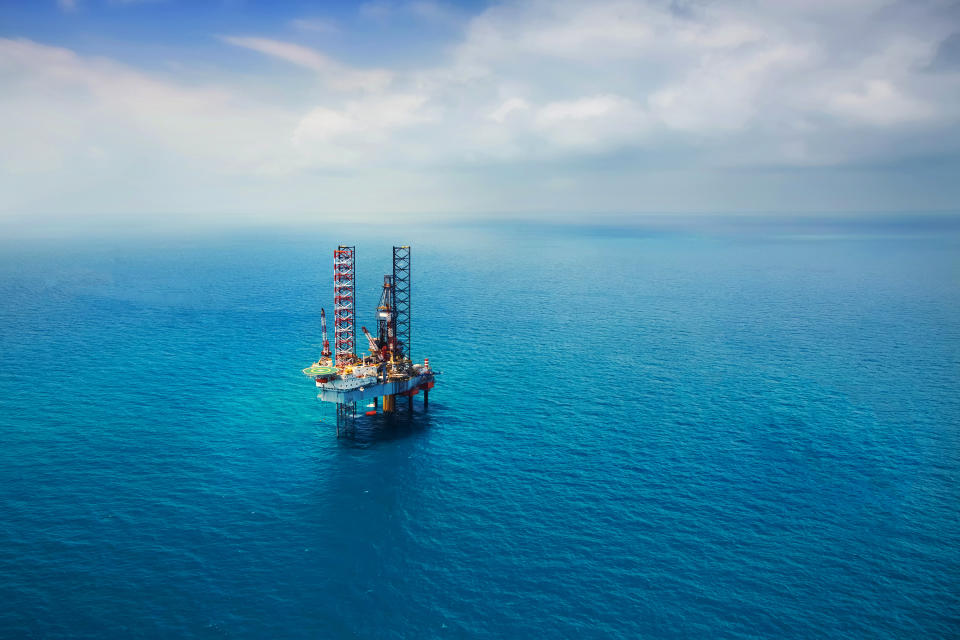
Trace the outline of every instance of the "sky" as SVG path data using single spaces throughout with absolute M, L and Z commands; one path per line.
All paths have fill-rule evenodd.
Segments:
M 150 220 L 172 225 L 209 221 L 296 222 L 370 218 L 400 221 L 422 215 L 451 217 L 518 216 L 536 218 L 647 214 L 815 214 L 954 213 L 960 208 L 960 2 L 939 0 L 699 0 L 442 2 L 386 0 L 361 3 L 234 0 L 3 0 L 0 7 L 0 221 L 9 226 L 84 225 L 106 220 Z

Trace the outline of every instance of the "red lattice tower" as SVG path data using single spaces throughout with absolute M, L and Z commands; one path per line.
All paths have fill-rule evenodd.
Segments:
M 345 363 L 355 358 L 355 343 L 356 339 L 355 330 L 356 311 L 355 288 L 355 247 L 340 245 L 334 252 L 334 325 L 336 360 L 338 364 Z

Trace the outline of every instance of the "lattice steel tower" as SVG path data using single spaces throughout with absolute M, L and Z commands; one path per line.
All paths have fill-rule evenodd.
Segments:
M 336 364 L 346 363 L 356 358 L 356 353 L 355 349 L 356 337 L 355 247 L 340 245 L 334 252 L 334 323 Z
M 411 333 L 411 251 L 409 246 L 393 246 L 393 281 L 396 337 L 399 351 L 407 358 L 411 359 L 411 349 L 410 345 Z

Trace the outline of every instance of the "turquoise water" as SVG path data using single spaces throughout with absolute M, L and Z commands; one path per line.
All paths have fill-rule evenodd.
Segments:
M 0 631 L 2 637 L 622 637 L 948 638 L 960 635 L 960 246 L 956 235 L 810 235 L 701 233 L 594 228 L 465 227 L 434 230 L 408 228 L 376 237 L 368 229 L 184 238 L 5 242 L 0 257 Z M 361 321 L 370 325 L 391 242 L 413 244 L 413 354 L 442 371 L 427 412 L 361 419 L 354 438 L 339 440 L 311 382 L 298 372 L 319 354 L 319 307 L 332 299 L 330 253 L 340 241 L 358 245 Z

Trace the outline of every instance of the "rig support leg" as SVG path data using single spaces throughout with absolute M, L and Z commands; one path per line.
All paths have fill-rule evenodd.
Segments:
M 413 396 L 409 394 L 408 399 L 408 411 L 412 412 L 413 408 Z
M 336 425 L 338 438 L 342 435 L 346 435 L 348 431 L 352 430 L 355 426 L 356 412 L 356 403 L 337 403 L 337 416 Z
M 391 413 L 395 411 L 395 395 L 387 395 L 383 397 L 383 413 Z
M 380 398 L 375 396 L 373 399 L 373 407 L 375 411 L 378 407 L 378 403 L 379 399 Z
M 424 409 L 427 409 L 429 404 L 429 390 L 424 390 Z

